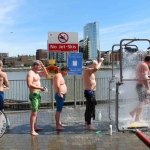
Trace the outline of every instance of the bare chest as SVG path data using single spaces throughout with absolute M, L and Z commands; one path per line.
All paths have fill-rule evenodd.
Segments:
M 35 74 L 33 77 L 33 82 L 37 82 L 40 81 L 40 78 L 39 74 Z

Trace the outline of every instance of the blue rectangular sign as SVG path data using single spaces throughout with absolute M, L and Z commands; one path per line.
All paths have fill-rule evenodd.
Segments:
M 68 73 L 68 75 L 82 75 L 82 53 L 69 53 L 68 56 L 68 66 L 70 70 Z

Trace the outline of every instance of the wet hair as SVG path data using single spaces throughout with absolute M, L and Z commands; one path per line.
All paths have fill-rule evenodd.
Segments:
M 34 60 L 32 66 L 39 65 L 40 64 L 39 60 Z
M 67 66 L 63 66 L 60 70 L 61 71 L 65 71 L 63 70 L 69 71 L 70 70 Z
M 3 63 L 0 59 L 0 66 L 3 66 Z
M 146 55 L 144 59 L 144 61 L 150 61 L 150 55 Z
M 97 65 L 99 63 L 95 60 L 92 60 L 89 64 L 89 65 L 93 65 L 93 64 Z
M 91 63 L 97 65 L 99 63 L 95 60 L 92 60 L 93 63 Z

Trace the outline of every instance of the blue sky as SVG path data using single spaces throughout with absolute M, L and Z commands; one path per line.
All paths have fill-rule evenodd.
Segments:
M 26 55 L 35 55 L 37 49 L 47 49 L 47 41 L 48 37 L 47 35 L 49 31 L 58 32 L 78 32 L 79 39 L 83 39 L 83 28 L 85 24 L 93 22 L 99 20 L 100 38 L 100 50 L 103 51 L 111 50 L 114 44 L 119 44 L 122 39 L 131 38 L 150 39 L 150 0 L 107 0 L 103 1 L 99 0 L 75 0 L 77 1 L 69 0 L 5 0 L 0 0 L 0 53 L 4 52 L 9 53 L 9 56 Z M 149 46 L 148 42 L 144 41 L 140 41 L 133 44 L 137 44 L 140 49 L 145 49 Z

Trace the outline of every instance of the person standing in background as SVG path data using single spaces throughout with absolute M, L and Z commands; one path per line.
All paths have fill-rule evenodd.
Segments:
M 0 59 L 0 110 L 2 111 L 4 108 L 4 90 L 8 90 L 9 88 L 8 89 L 9 84 L 8 80 L 7 75 L 6 73 L 2 71 L 3 65 L 3 63 Z
M 33 65 L 32 69 L 28 72 L 26 79 L 27 85 L 29 89 L 30 93 L 29 92 L 29 97 L 31 105 L 31 109 L 32 113 L 31 111 L 30 122 L 30 127 L 31 129 L 30 134 L 34 136 L 34 135 L 38 135 L 39 134 L 35 131 L 39 131 L 43 129 L 38 127 L 37 128 L 36 120 L 37 122 L 37 117 L 39 106 L 40 108 L 41 96 L 41 91 L 45 91 L 46 89 L 46 88 L 41 86 L 40 79 L 41 76 L 47 76 L 48 74 L 48 73 L 45 67 L 41 61 L 37 60 L 35 62 L 34 60 L 32 67 Z M 43 69 L 42 70 L 42 71 L 39 70 Z
M 84 72 L 83 76 L 84 86 L 84 95 L 86 99 L 86 103 L 85 118 L 85 125 L 86 129 L 93 130 L 97 130 L 97 128 L 95 128 L 95 127 L 91 125 L 91 120 L 92 116 L 94 121 L 95 117 L 95 106 L 97 103 L 95 96 L 96 86 L 95 74 L 94 73 L 99 70 L 104 59 L 105 58 L 100 58 L 99 64 L 96 60 L 91 61 L 91 62 L 88 67 Z
M 64 66 L 60 69 L 60 73 L 58 73 L 54 76 L 53 81 L 54 88 L 56 93 L 55 92 L 56 108 L 57 108 L 56 111 L 55 115 L 56 125 L 56 130 L 63 130 L 66 128 L 63 128 L 67 125 L 62 124 L 60 120 L 60 115 L 62 111 L 63 106 L 65 99 L 67 91 L 67 87 L 65 83 L 64 76 L 66 76 L 68 74 L 69 68 L 67 66 Z

